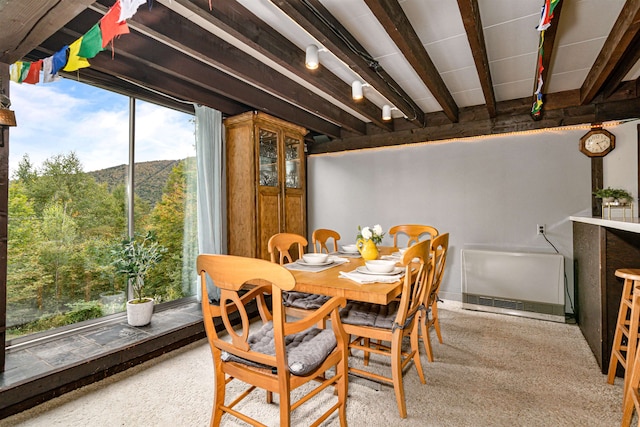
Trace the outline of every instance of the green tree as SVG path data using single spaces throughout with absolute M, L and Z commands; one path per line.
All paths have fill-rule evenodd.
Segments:
M 109 272 L 108 261 L 100 257 L 100 248 L 104 249 L 115 239 L 121 237 L 127 223 L 121 206 L 122 202 L 109 193 L 106 186 L 96 183 L 93 177 L 83 172 L 81 163 L 74 152 L 56 155 L 44 161 L 41 168 L 36 169 L 26 155 L 21 161 L 10 185 L 9 232 L 8 294 L 9 318 L 17 312 L 16 321 L 30 314 L 32 320 L 35 310 L 43 316 L 69 309 L 68 303 L 97 299 L 100 292 L 110 288 L 114 282 L 105 277 Z
M 37 174 L 31 162 L 28 154 L 24 154 L 18 165 L 18 167 L 14 175 L 14 179 L 23 183 L 27 185 L 31 182 L 36 178 L 37 178 Z
M 97 183 L 92 175 L 85 173 L 76 153 L 53 155 L 37 169 L 26 154 L 22 159 L 9 186 L 9 230 L 8 243 L 9 255 L 7 283 L 8 325 L 20 334 L 71 322 L 79 306 L 95 307 L 101 292 L 126 288 L 125 280 L 115 274 L 109 249 L 126 238 L 127 214 L 127 198 L 124 183 L 113 187 L 110 193 L 106 183 Z M 195 159 L 187 159 L 176 163 L 165 184 L 161 200 L 153 207 L 136 194 L 134 214 L 135 227 L 138 232 L 155 231 L 161 244 L 170 250 L 146 280 L 149 294 L 168 300 L 179 298 L 190 291 L 195 279 L 196 236 Z M 95 316 L 98 311 L 92 309 L 81 316 Z
M 8 239 L 7 243 L 9 256 L 9 261 L 7 265 L 7 323 L 9 327 L 23 323 L 32 318 L 39 284 L 44 272 L 39 261 L 38 243 L 41 238 L 40 226 L 41 222 L 35 215 L 35 210 L 25 191 L 25 186 L 19 182 L 12 182 L 9 188 L 9 199 L 8 210 L 9 214 L 8 229 Z
M 51 281 L 49 284 L 54 290 L 53 296 L 56 302 L 60 302 L 69 269 L 69 261 L 70 257 L 74 252 L 74 247 L 77 231 L 77 227 L 75 222 L 68 213 L 66 207 L 59 203 L 54 203 L 44 208 L 43 214 L 42 239 L 40 252 L 41 254 L 40 261 L 44 268 L 47 276 Z M 42 308 L 42 302 L 38 305 Z M 47 284 L 45 280 L 43 285 Z
M 150 225 L 155 232 L 159 242 L 168 249 L 168 253 L 164 260 L 158 265 L 154 277 L 155 292 L 161 295 L 165 299 L 175 299 L 181 297 L 190 292 L 190 288 L 195 281 L 195 256 L 197 251 L 196 242 L 196 167 L 195 158 L 188 158 L 178 163 L 171 172 L 166 184 L 161 201 L 157 204 L 151 214 Z

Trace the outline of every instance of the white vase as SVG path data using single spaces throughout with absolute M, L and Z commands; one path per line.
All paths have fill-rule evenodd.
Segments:
M 602 201 L 604 205 L 609 205 L 613 203 L 614 199 L 614 197 L 604 197 L 603 196 Z
M 134 326 L 144 326 L 149 324 L 153 313 L 154 301 L 152 298 L 144 298 L 142 303 L 136 303 L 137 299 L 127 301 L 127 320 L 129 325 Z

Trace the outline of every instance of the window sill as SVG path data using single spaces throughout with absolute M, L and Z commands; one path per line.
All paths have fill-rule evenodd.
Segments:
M 5 372 L 0 373 L 0 419 L 22 411 L 64 393 L 99 380 L 205 337 L 200 305 L 193 297 L 178 302 L 156 307 L 151 324 L 144 327 L 128 326 L 125 313 L 82 324 L 68 330 L 58 330 L 54 333 L 40 334 L 28 340 L 14 340 L 7 349 Z

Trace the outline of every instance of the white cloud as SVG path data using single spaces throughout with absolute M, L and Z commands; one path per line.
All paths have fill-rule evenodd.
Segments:
M 32 164 L 38 167 L 52 155 L 76 152 L 86 172 L 128 163 L 129 114 L 127 97 L 68 80 L 44 85 L 12 84 L 10 94 L 18 125 L 10 130 L 10 150 L 9 166 L 11 175 L 26 152 L 29 156 Z M 195 155 L 192 116 L 144 102 L 136 102 L 136 161 L 180 159 Z

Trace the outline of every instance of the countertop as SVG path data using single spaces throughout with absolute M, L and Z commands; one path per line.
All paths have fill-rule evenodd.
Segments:
M 640 233 L 640 218 L 637 217 L 624 219 L 622 218 L 604 219 L 600 217 L 595 217 L 587 215 L 576 215 L 574 216 L 570 216 L 571 221 L 579 222 L 606 227 L 609 228 L 627 231 L 636 233 Z

